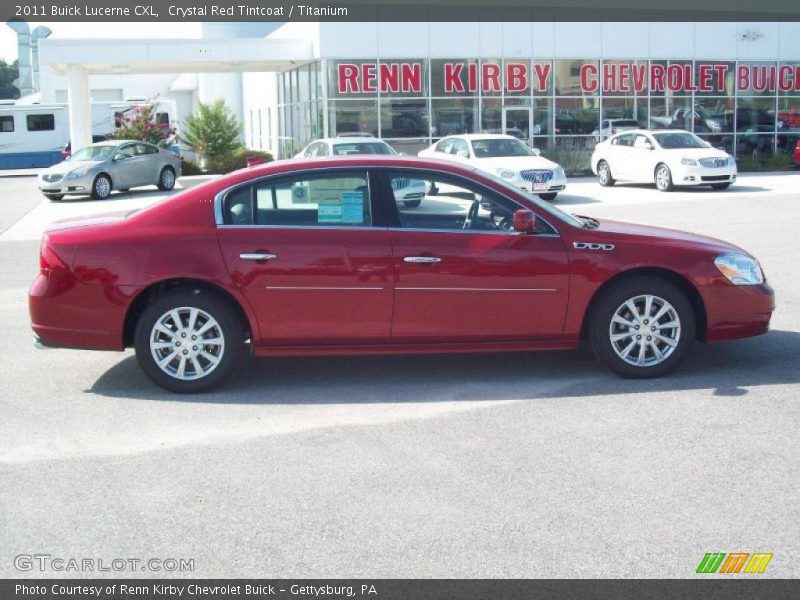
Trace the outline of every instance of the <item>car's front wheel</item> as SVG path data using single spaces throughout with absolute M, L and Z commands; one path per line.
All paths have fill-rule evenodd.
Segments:
M 672 284 L 661 279 L 650 277 L 642 277 L 623 281 L 613 287 L 600 298 L 591 315 L 590 330 L 591 344 L 596 357 L 612 371 L 625 378 L 650 378 L 662 376 L 674 370 L 685 357 L 695 337 L 695 320 L 692 307 L 685 294 Z
M 235 367 L 244 345 L 242 325 L 229 304 L 214 295 L 201 290 L 172 292 L 154 301 L 146 307 L 138 321 L 134 335 L 135 349 L 138 362 L 147 375 L 158 385 L 173 392 L 182 393 L 195 393 L 208 391 L 223 381 Z
M 662 163 L 657 166 L 655 173 L 655 182 L 658 190 L 664 192 L 672 191 L 674 188 L 671 172 L 668 166 Z
M 606 187 L 611 187 L 615 185 L 615 181 L 611 173 L 610 167 L 606 161 L 604 159 L 598 163 L 597 168 L 597 173 L 598 181 L 600 185 Z
M 110 196 L 112 189 L 112 182 L 108 175 L 101 173 L 95 179 L 92 186 L 92 197 L 95 199 L 105 199 Z
M 537 195 L 543 200 L 548 201 L 553 201 L 557 197 L 557 193 L 542 193 Z
M 163 191 L 168 191 L 173 189 L 175 185 L 176 181 L 176 177 L 174 169 L 170 167 L 164 167 L 160 172 L 158 184 L 158 188 Z

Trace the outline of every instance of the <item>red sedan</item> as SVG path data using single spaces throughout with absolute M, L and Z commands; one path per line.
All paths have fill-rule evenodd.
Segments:
M 362 156 L 277 162 L 240 171 L 176 195 L 146 210 L 58 224 L 44 233 L 39 273 L 29 293 L 32 327 L 41 345 L 118 351 L 133 346 L 142 369 L 158 384 L 177 393 L 206 391 L 227 377 L 245 348 L 259 356 L 330 354 L 517 351 L 574 348 L 587 337 L 599 359 L 622 377 L 656 377 L 671 371 L 686 355 L 694 340 L 712 343 L 766 333 L 775 301 L 757 260 L 743 250 L 722 241 L 676 231 L 569 215 L 491 175 L 450 163 L 412 158 Z M 407 187 L 426 190 L 419 206 L 407 207 L 402 199 Z

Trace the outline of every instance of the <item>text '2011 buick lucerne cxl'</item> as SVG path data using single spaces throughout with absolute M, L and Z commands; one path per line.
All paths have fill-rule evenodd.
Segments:
M 448 162 L 404 157 L 352 157 L 283 161 L 242 170 L 183 192 L 140 212 L 56 224 L 44 233 L 40 256 L 40 271 L 29 293 L 32 327 L 41 345 L 111 350 L 134 347 L 141 367 L 157 384 L 176 392 L 204 392 L 225 379 L 246 347 L 257 356 L 538 350 L 574 348 L 587 337 L 598 359 L 622 377 L 655 377 L 668 373 L 684 358 L 694 341 L 718 342 L 766 333 L 775 301 L 757 260 L 740 248 L 719 240 L 677 231 L 569 215 L 493 175 Z M 411 209 L 393 197 L 408 179 L 428 182 L 439 191 Z

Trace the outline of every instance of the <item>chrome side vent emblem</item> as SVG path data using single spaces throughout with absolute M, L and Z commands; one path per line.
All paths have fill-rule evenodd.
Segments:
M 616 248 L 614 244 L 597 243 L 577 242 L 573 242 L 574 248 L 580 250 L 601 250 L 610 251 Z

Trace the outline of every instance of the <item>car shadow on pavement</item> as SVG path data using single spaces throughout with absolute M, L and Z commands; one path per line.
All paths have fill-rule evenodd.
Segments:
M 566 206 L 574 204 L 580 205 L 597 204 L 602 203 L 602 201 L 591 197 L 560 193 L 557 198 L 551 201 L 550 203 L 556 206 Z
M 105 372 L 86 392 L 108 397 L 179 402 L 234 404 L 284 404 L 288 405 L 483 401 L 667 392 L 712 389 L 717 396 L 736 397 L 748 395 L 750 387 L 800 383 L 797 359 L 800 354 L 800 333 L 792 331 L 774 331 L 758 338 L 708 346 L 697 344 L 689 358 L 676 372 L 664 378 L 651 380 L 624 380 L 607 371 L 585 348 L 575 352 L 551 352 L 343 357 L 251 358 L 243 360 L 235 373 L 216 390 L 205 394 L 183 395 L 169 393 L 152 384 L 139 368 L 133 356 L 127 357 Z
M 680 193 L 699 194 L 709 194 L 713 196 L 723 196 L 730 193 L 749 192 L 767 192 L 774 191 L 773 188 L 769 188 L 755 185 L 740 185 L 735 183 L 725 190 L 714 190 L 707 186 L 678 186 L 671 192 L 667 193 L 663 193 L 663 197 L 668 197 L 672 194 Z M 656 192 L 658 191 L 654 184 L 627 183 L 625 182 L 621 183 L 617 182 L 615 186 L 624 189 L 638 189 Z

